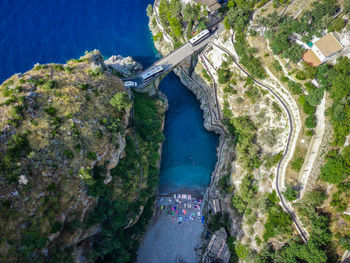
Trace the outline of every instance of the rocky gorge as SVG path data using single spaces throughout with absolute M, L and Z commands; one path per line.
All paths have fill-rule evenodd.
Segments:
M 210 44 L 198 53 L 194 54 L 173 71 L 180 77 L 183 84 L 194 93 L 200 102 L 204 118 L 204 127 L 220 135 L 220 143 L 217 149 L 218 161 L 211 177 L 211 181 L 206 191 L 205 198 L 207 221 L 207 229 L 213 234 L 210 239 L 203 238 L 199 247 L 205 252 L 199 254 L 202 262 L 214 262 L 219 259 L 227 261 L 230 256 L 223 258 L 216 252 L 211 251 L 215 246 L 218 235 L 225 237 L 225 242 L 231 247 L 230 252 L 236 254 L 234 247 L 248 247 L 258 250 L 263 238 L 265 220 L 263 215 L 265 211 L 264 204 L 266 196 L 274 189 L 273 174 L 281 157 L 288 134 L 288 126 L 286 113 L 281 110 L 278 100 L 267 91 L 256 87 L 246 78 L 245 73 L 230 66 L 232 59 L 215 46 L 219 45 L 231 49 L 229 32 L 224 32 L 214 40 L 215 44 Z M 153 13 L 150 17 L 149 26 L 155 36 L 164 36 L 155 42 L 156 47 L 164 56 L 173 49 L 170 33 L 161 24 L 157 3 L 153 8 Z M 220 79 L 221 70 L 233 72 L 230 83 L 223 85 Z M 243 216 L 244 211 L 232 207 L 235 199 L 244 206 L 251 203 L 248 207 L 250 214 Z M 219 225 L 224 226 L 229 236 L 218 234 Z M 246 136 L 252 142 L 240 142 L 239 136 Z M 248 154 L 242 155 L 242 147 L 249 147 Z M 234 129 L 243 129 L 241 134 L 232 131 Z M 250 125 L 254 131 L 249 135 L 249 127 L 243 125 Z M 222 238 L 218 238 L 217 245 L 221 247 Z M 252 202 L 250 198 L 254 198 L 256 202 Z M 261 221 L 256 219 L 262 217 Z

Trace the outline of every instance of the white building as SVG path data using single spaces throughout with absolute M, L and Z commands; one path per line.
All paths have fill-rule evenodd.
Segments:
M 313 43 L 312 47 L 305 52 L 303 56 L 304 61 L 313 66 L 317 66 L 325 62 L 335 54 L 344 48 L 341 44 L 333 34 L 334 33 L 329 33 L 323 37 L 314 43 Z

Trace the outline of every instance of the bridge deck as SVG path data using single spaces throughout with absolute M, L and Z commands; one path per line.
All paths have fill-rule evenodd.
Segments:
M 220 23 L 217 29 L 212 31 L 210 35 L 199 43 L 193 46 L 188 42 L 183 45 L 166 56 L 160 59 L 143 71 L 137 77 L 126 79 L 124 81 L 128 80 L 133 81 L 138 83 L 136 89 L 141 88 L 148 84 L 156 77 L 158 77 L 166 73 L 171 70 L 175 67 L 186 58 L 190 56 L 195 52 L 199 50 L 209 43 L 216 35 L 221 33 L 224 29 L 222 23 Z M 156 75 L 151 79 L 144 82 L 141 76 L 144 72 L 155 66 L 163 66 L 164 70 L 162 73 Z

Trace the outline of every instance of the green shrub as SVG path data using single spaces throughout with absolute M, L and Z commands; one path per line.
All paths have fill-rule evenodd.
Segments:
M 315 115 L 311 115 L 307 117 L 305 121 L 305 126 L 310 129 L 315 128 L 316 126 L 317 121 Z
M 301 88 L 301 84 L 299 83 L 297 83 L 291 80 L 288 81 L 288 86 L 290 90 L 291 90 L 294 95 L 299 95 L 303 93 L 303 90 Z
M 52 106 L 44 108 L 44 113 L 45 111 L 48 115 L 52 116 L 55 116 L 57 112 L 57 110 L 53 107 Z
M 345 23 L 346 24 L 344 19 L 340 17 L 337 18 L 336 17 L 328 27 L 328 31 L 331 32 L 335 31 L 339 32 L 345 27 Z
M 59 71 L 63 71 L 66 69 L 62 66 L 64 65 L 59 64 L 55 64 L 52 66 L 55 70 Z
M 28 79 L 28 83 L 33 84 L 37 86 L 42 85 L 46 82 L 45 81 L 43 78 L 39 78 L 31 77 L 32 78 Z
M 163 33 L 162 32 L 158 32 L 157 34 L 153 36 L 153 41 L 155 42 L 164 40 L 163 39 Z
M 222 66 L 218 69 L 217 74 L 218 72 L 218 81 L 220 84 L 224 84 L 228 82 L 230 79 L 232 75 L 232 73 L 226 68 Z
M 118 92 L 118 93 L 114 95 L 112 99 L 110 100 L 110 104 L 114 107 L 120 112 L 124 112 L 130 109 L 132 105 L 132 103 L 130 99 L 128 94 L 125 92 Z
M 38 71 L 42 69 L 45 69 L 46 67 L 46 65 L 44 65 L 36 64 L 33 69 L 36 71 Z
M 98 65 L 100 66 L 95 66 L 88 70 L 89 75 L 92 76 L 101 76 L 103 72 L 104 71 L 102 66 Z
M 91 160 L 96 160 L 97 158 L 97 154 L 94 152 L 89 151 L 88 153 L 87 151 L 87 158 Z
M 226 229 L 228 229 L 230 225 L 229 221 L 228 214 L 224 213 L 217 213 L 211 216 L 210 217 L 208 223 L 208 228 L 213 232 L 218 230 L 222 227 Z
M 273 101 L 272 106 L 274 112 L 278 114 L 282 113 L 282 110 L 280 106 L 277 102 Z
M 206 69 L 203 68 L 202 70 L 202 74 L 205 79 L 209 82 L 211 82 L 212 81 L 210 76 L 206 70 Z
M 289 80 L 290 79 L 286 76 L 282 76 L 281 79 L 282 82 L 287 83 Z
M 291 164 L 292 169 L 298 172 L 300 171 L 304 162 L 304 159 L 300 157 L 298 157 L 294 159 Z
M 286 185 L 286 189 L 283 193 L 283 194 L 287 201 L 292 201 L 296 200 L 298 195 L 298 191 L 295 188 L 295 187 L 289 184 Z
M 218 187 L 226 194 L 232 193 L 234 188 L 230 181 L 230 174 L 228 174 L 226 175 L 221 177 L 218 181 Z
M 89 86 L 87 83 L 83 83 L 85 84 L 81 84 L 79 87 L 79 89 L 84 90 L 88 90 Z
M 33 231 L 32 231 L 25 234 L 21 242 L 21 247 L 19 251 L 18 252 L 25 257 L 27 257 L 31 255 L 34 250 L 39 250 L 45 247 L 47 243 L 49 240 L 48 238 L 44 237 L 37 232 Z
M 248 246 L 242 244 L 237 241 L 235 243 L 235 251 L 238 257 L 238 258 L 243 260 L 247 258 L 249 251 L 249 250 Z
M 245 93 L 245 95 L 251 99 L 252 103 L 255 103 L 258 98 L 260 97 L 260 93 L 258 88 L 254 85 L 250 87 Z
M 348 159 L 344 159 L 344 157 L 338 154 L 339 153 L 329 152 L 326 158 L 326 163 L 321 169 L 321 177 L 320 175 L 321 180 L 326 181 L 330 183 L 336 184 L 340 183 L 349 176 L 350 172 L 350 165 L 346 162 L 348 162 Z
M 64 152 L 64 156 L 69 159 L 73 159 L 74 158 L 74 154 L 72 150 L 68 149 L 65 149 Z
M 265 224 L 265 230 L 263 235 L 263 239 L 267 242 L 271 237 L 274 237 L 280 234 L 284 234 L 286 233 L 288 234 L 292 232 L 291 223 L 292 225 L 292 220 L 289 214 L 283 211 L 281 207 L 277 205 L 271 205 L 273 206 L 269 207 L 268 214 L 268 218 Z
M 308 129 L 306 132 L 306 135 L 311 137 L 312 136 L 314 135 L 314 131 L 312 129 Z
M 279 72 L 282 71 L 283 68 L 282 67 L 279 61 L 275 59 L 276 60 L 274 60 L 272 65 L 275 70 Z
M 295 76 L 297 78 L 295 79 L 301 80 L 305 80 L 306 78 L 306 73 L 303 71 L 298 71 Z
M 51 227 L 51 231 L 50 229 L 51 234 L 52 234 L 56 233 L 62 229 L 63 224 L 61 222 L 57 221 L 56 220 L 52 226 Z
M 348 250 L 350 250 L 350 235 L 346 235 L 342 237 L 339 240 L 340 245 L 345 249 Z
M 49 80 L 45 82 L 44 86 L 43 86 L 45 90 L 52 90 L 57 84 L 56 82 L 52 80 Z
M 323 97 L 324 91 L 324 89 L 322 88 L 318 88 L 310 91 L 308 96 L 306 98 L 309 104 L 313 106 L 316 106 L 320 104 Z
M 7 86 L 3 86 L 2 90 L 1 91 L 1 92 L 4 97 L 8 97 L 12 95 L 14 92 L 14 90 L 13 89 L 9 89 Z
M 307 96 L 303 94 L 300 96 L 299 96 L 298 100 L 302 107 L 304 112 L 307 114 L 314 114 L 316 111 L 316 107 L 309 104 L 308 99 L 307 101 Z
M 150 4 L 149 4 L 146 9 L 146 13 L 148 17 L 151 17 L 153 13 L 153 6 Z
M 237 90 L 230 86 L 230 84 L 229 84 L 225 86 L 223 90 L 225 93 L 233 94 L 236 95 L 238 93 Z
M 266 168 L 270 168 L 278 164 L 278 163 L 281 159 L 283 154 L 282 153 L 281 151 L 280 153 L 273 155 L 266 155 L 265 158 L 265 164 L 264 164 Z

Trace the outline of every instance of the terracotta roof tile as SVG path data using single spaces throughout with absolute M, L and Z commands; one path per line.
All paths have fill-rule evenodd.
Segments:
M 321 64 L 321 61 L 320 60 L 311 49 L 308 49 L 303 55 L 303 57 L 304 61 L 311 65 L 312 66 L 317 66 Z

